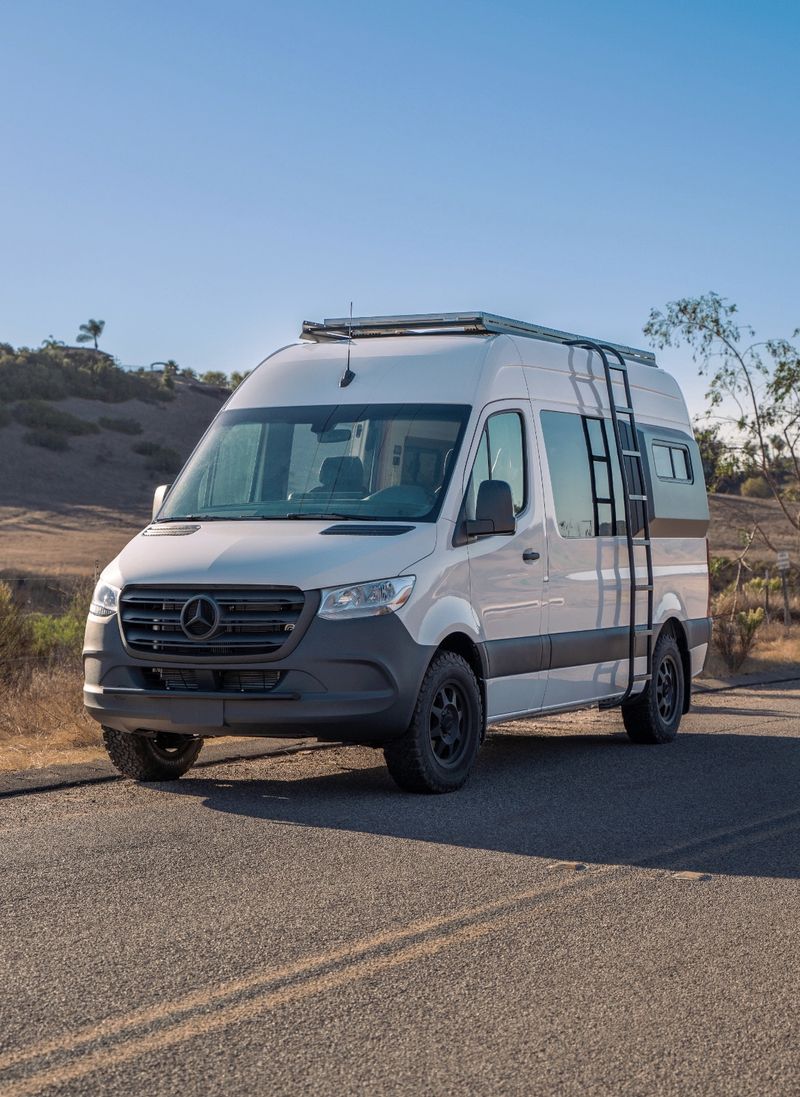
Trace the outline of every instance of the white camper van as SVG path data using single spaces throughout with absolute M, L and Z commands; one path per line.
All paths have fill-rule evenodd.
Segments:
M 85 705 L 102 727 L 110 756 L 121 772 L 144 781 L 176 778 L 191 768 L 206 737 L 233 735 L 313 737 L 382 747 L 390 773 L 405 790 L 443 793 L 460 787 L 472 771 L 487 725 L 589 706 L 618 707 L 630 738 L 642 744 L 671 741 L 690 703 L 692 678 L 702 670 L 710 638 L 706 495 L 701 462 L 680 388 L 650 353 L 484 313 L 337 319 L 303 325 L 301 340 L 270 355 L 229 398 L 173 485 L 157 490 L 152 521 L 103 572 L 94 594 L 85 637 Z

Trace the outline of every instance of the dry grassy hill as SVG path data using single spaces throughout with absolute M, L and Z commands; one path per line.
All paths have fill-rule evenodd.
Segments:
M 713 494 L 709 496 L 711 522 L 708 536 L 713 555 L 736 556 L 742 551 L 743 544 L 742 535 L 744 531 L 751 532 L 757 524 L 776 550 L 788 550 L 794 565 L 800 564 L 800 537 L 785 518 L 777 502 L 773 499 L 751 499 L 733 495 Z M 774 563 L 775 553 L 758 535 L 748 555 L 750 563 Z
M 25 441 L 29 427 L 13 419 L 0 428 L 0 576 L 35 575 L 85 575 L 93 572 L 96 560 L 102 567 L 149 518 L 153 489 L 160 483 L 171 481 L 174 467 L 180 467 L 225 399 L 226 391 L 178 377 L 175 384 L 175 398 L 167 402 L 147 402 L 137 399 L 114 403 L 71 396 L 53 403 L 52 407 L 96 426 L 97 432 L 70 436 L 65 450 L 54 450 Z M 101 420 L 125 424 L 127 429 L 142 428 L 135 434 L 99 424 Z

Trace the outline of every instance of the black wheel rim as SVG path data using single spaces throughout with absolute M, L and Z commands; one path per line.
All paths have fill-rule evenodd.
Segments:
M 152 746 L 155 753 L 164 759 L 175 760 L 181 757 L 194 740 L 185 736 L 163 732 L 157 734 L 152 741 Z
M 450 680 L 440 686 L 434 697 L 430 712 L 429 723 L 429 734 L 434 756 L 442 767 L 449 768 L 457 766 L 468 749 L 470 728 L 470 707 L 465 693 L 457 682 Z
M 666 724 L 671 724 L 675 717 L 679 702 L 679 690 L 680 678 L 678 666 L 672 655 L 667 654 L 663 658 L 658 667 L 656 678 L 656 700 L 658 711 L 662 721 Z

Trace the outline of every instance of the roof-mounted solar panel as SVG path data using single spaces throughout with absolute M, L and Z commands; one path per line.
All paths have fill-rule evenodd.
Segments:
M 405 336 L 435 334 L 455 334 L 484 335 L 505 334 L 523 336 L 567 345 L 585 342 L 598 343 L 619 352 L 625 358 L 652 366 L 656 365 L 655 355 L 650 351 L 613 343 L 484 312 L 474 312 L 340 318 L 326 319 L 322 322 L 304 321 L 300 338 L 315 341 L 337 341 L 349 338 L 369 338 L 385 336 Z

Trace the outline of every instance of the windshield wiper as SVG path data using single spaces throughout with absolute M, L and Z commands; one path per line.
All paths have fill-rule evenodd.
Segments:
M 245 520 L 252 517 L 260 517 L 255 515 L 218 515 L 190 514 L 188 515 L 173 516 L 154 520 L 156 524 L 191 521 L 226 521 Z
M 343 514 L 335 512 L 294 512 L 284 515 L 243 514 L 225 515 L 191 514 L 173 516 L 153 520 L 153 524 L 172 523 L 192 521 L 225 521 L 254 520 L 271 521 L 288 519 L 293 520 L 358 520 L 358 516 Z
M 357 516 L 344 514 L 333 512 L 293 512 L 279 517 L 291 520 L 311 519 L 312 520 L 357 520 Z M 266 520 L 270 520 L 276 516 L 261 516 Z

